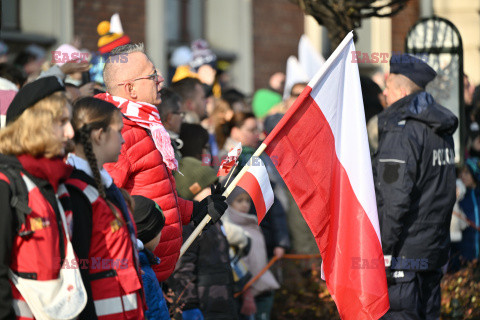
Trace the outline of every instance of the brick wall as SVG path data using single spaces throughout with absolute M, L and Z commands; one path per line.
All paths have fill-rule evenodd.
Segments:
M 134 43 L 145 41 L 145 0 L 75 0 L 73 1 L 74 11 L 74 34 L 80 36 L 82 40 L 82 46 L 90 50 L 94 51 L 98 50 L 97 43 L 99 36 L 96 30 L 98 24 L 104 20 L 110 21 L 112 14 L 119 13 L 124 33 L 129 36 Z
M 405 52 L 405 39 L 408 32 L 411 27 L 416 23 L 419 18 L 419 14 L 420 10 L 419 5 L 419 0 L 411 0 L 407 2 L 406 7 L 396 15 L 392 17 L 392 52 Z
M 256 0 L 252 1 L 253 13 L 254 61 L 254 90 L 268 86 L 269 77 L 274 73 L 278 71 L 285 72 L 286 62 L 287 58 L 291 55 L 298 56 L 298 42 L 304 31 L 304 16 L 299 7 L 286 0 Z

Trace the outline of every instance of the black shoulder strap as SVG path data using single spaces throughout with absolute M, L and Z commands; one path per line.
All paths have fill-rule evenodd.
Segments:
M 32 210 L 28 205 L 28 190 L 19 170 L 16 170 L 4 163 L 0 163 L 0 172 L 4 174 L 8 178 L 10 182 L 9 184 L 12 194 L 10 202 L 10 206 L 15 210 L 18 222 L 17 231 L 20 230 L 21 226 L 25 223 L 25 219 L 26 215 L 30 214 Z
M 72 194 L 76 197 L 80 197 L 84 203 L 89 204 L 86 206 L 88 213 L 87 211 L 87 215 L 82 217 L 82 219 L 86 219 L 88 223 L 88 229 L 91 233 L 93 226 L 93 211 L 92 206 L 90 201 L 84 192 L 78 187 L 72 184 L 67 180 L 65 184 L 73 203 Z M 82 171 L 78 170 L 79 169 L 74 169 L 70 176 L 70 179 L 74 179 L 79 180 L 93 186 L 95 185 L 95 181 L 89 176 Z M 77 208 L 71 208 L 74 215 L 74 221 L 76 218 Z

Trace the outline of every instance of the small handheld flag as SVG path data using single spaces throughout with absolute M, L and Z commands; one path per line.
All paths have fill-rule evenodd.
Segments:
M 241 154 L 242 150 L 242 147 L 240 141 L 235 147 L 231 148 L 227 155 L 227 156 L 221 163 L 219 170 L 217 174 L 217 177 L 223 176 L 227 176 L 231 169 L 235 166 L 238 159 Z
M 268 173 L 263 162 L 258 158 L 257 164 L 251 166 L 238 182 L 237 185 L 245 190 L 249 194 L 253 201 L 256 211 L 259 225 L 267 212 L 273 204 L 274 200 L 274 194 L 269 179 Z

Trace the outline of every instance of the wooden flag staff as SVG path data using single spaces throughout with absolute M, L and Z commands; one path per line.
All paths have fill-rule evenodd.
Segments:
M 236 186 L 238 182 L 247 171 L 251 167 L 253 162 L 252 159 L 261 155 L 267 146 L 266 144 L 262 143 L 258 149 L 255 152 L 247 163 L 226 189 L 222 195 L 227 198 Z M 211 219 L 210 215 L 207 214 L 205 217 L 196 228 L 182 246 L 180 252 L 180 257 L 183 255 L 202 231 L 205 226 L 209 223 Z
M 235 165 L 232 167 L 227 179 L 225 183 L 225 188 L 227 188 L 229 184 L 229 182 L 232 177 L 234 172 L 238 166 L 238 162 L 239 164 L 238 160 Z

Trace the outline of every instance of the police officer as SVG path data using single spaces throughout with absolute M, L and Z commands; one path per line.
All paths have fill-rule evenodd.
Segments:
M 455 200 L 455 183 L 454 144 L 452 136 L 458 125 L 458 119 L 448 110 L 435 102 L 432 96 L 425 91 L 425 86 L 436 77 L 436 72 L 427 64 L 421 60 L 409 55 L 404 54 L 392 57 L 390 64 L 390 72 L 384 92 L 388 108 L 378 115 L 379 137 L 379 146 L 373 162 L 376 193 L 383 249 L 389 290 L 390 309 L 383 319 L 439 319 L 440 311 L 440 282 L 442 275 L 441 267 L 447 263 L 449 248 L 449 229 L 452 210 Z

